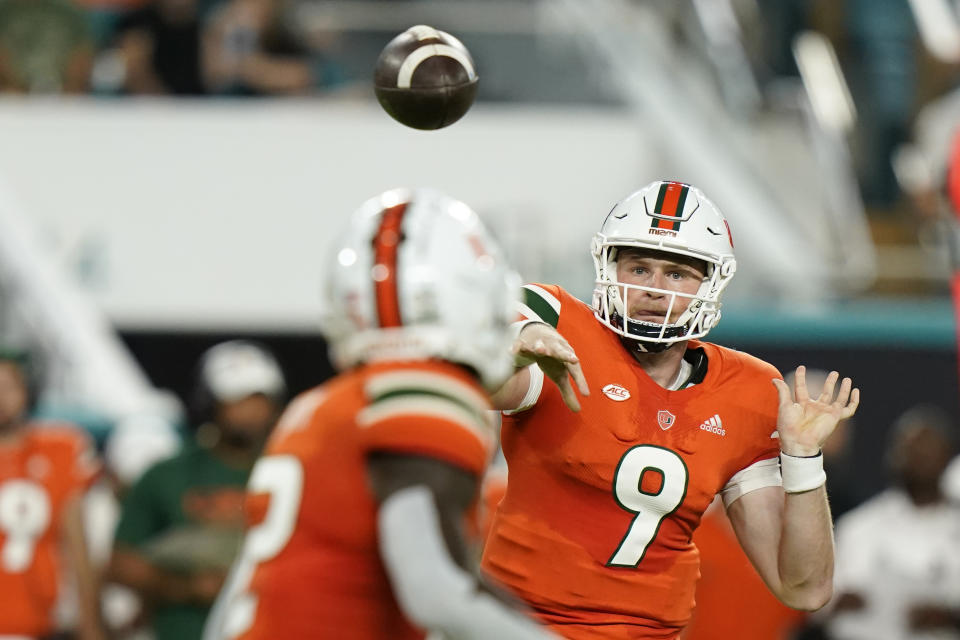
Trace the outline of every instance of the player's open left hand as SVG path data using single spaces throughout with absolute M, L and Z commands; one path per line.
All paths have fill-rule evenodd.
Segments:
M 572 347 L 563 336 L 552 327 L 544 323 L 536 323 L 525 326 L 512 347 L 518 367 L 536 363 L 548 378 L 556 384 L 566 405 L 573 411 L 580 411 L 580 403 L 570 381 L 571 377 L 583 396 L 589 395 L 589 389 L 578 359 Z
M 814 456 L 819 453 L 822 445 L 832 433 L 840 421 L 853 416 L 859 404 L 860 390 L 852 387 L 852 380 L 848 377 L 843 379 L 835 396 L 836 384 L 839 378 L 838 372 L 832 371 L 828 376 L 818 397 L 811 397 L 806 385 L 806 368 L 800 365 L 795 372 L 795 389 L 791 390 L 783 380 L 773 379 L 779 398 L 778 427 L 781 450 L 788 455 L 799 456 Z

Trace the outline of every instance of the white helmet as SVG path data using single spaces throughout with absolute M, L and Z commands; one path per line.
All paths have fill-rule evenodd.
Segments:
M 680 182 L 656 181 L 630 195 L 611 210 L 591 244 L 596 276 L 593 305 L 597 319 L 619 335 L 635 340 L 638 349 L 649 352 L 662 351 L 674 343 L 705 336 L 720 319 L 720 296 L 736 271 L 731 232 L 725 218 L 711 201 L 697 188 Z M 621 283 L 617 279 L 617 261 L 618 248 L 635 247 L 682 255 L 706 261 L 706 276 L 696 294 L 688 295 L 667 290 Z M 625 297 L 644 291 L 669 296 L 669 306 L 662 323 L 638 321 L 626 317 Z M 688 305 L 675 323 L 668 323 L 671 312 L 679 304 Z
M 323 331 L 330 345 L 334 365 L 341 369 L 363 362 L 438 358 L 460 363 L 475 370 L 484 384 L 492 388 L 503 382 L 511 371 L 509 326 L 520 294 L 520 278 L 507 264 L 501 251 L 476 214 L 467 205 L 430 189 L 395 189 L 367 201 L 352 216 L 347 230 L 340 238 L 328 269 L 324 289 Z

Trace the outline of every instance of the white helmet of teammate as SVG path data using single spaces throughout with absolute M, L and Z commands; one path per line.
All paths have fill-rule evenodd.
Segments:
M 720 296 L 736 271 L 731 231 L 724 217 L 717 208 L 699 189 L 687 184 L 668 181 L 656 181 L 630 195 L 611 210 L 591 244 L 596 276 L 593 303 L 596 319 L 621 336 L 634 340 L 638 349 L 649 352 L 661 351 L 674 343 L 705 336 L 721 317 Z M 683 255 L 704 261 L 707 267 L 706 276 L 696 294 L 688 295 L 662 289 L 621 283 L 617 279 L 617 252 L 626 246 Z M 626 317 L 626 297 L 648 292 L 669 297 L 669 306 L 662 323 L 639 321 Z M 685 305 L 685 309 L 674 324 L 668 320 L 677 305 Z
M 325 277 L 323 331 L 329 343 L 334 364 L 341 369 L 363 362 L 438 358 L 463 364 L 475 370 L 484 384 L 494 388 L 509 376 L 512 361 L 509 325 L 514 318 L 521 285 L 520 277 L 509 267 L 499 247 L 476 214 L 467 205 L 430 189 L 395 189 L 367 201 L 351 216 L 348 227 L 337 243 Z

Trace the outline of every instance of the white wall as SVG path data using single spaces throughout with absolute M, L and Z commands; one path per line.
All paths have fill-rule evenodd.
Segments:
M 120 328 L 239 328 L 314 329 L 321 258 L 330 234 L 361 201 L 385 189 L 402 185 L 431 185 L 462 199 L 492 221 L 529 277 L 549 277 L 581 293 L 591 290 L 592 273 L 587 252 L 589 239 L 614 201 L 651 178 L 653 168 L 642 166 L 644 137 L 627 115 L 606 111 L 504 110 L 478 107 L 457 125 L 438 132 L 416 132 L 397 125 L 372 104 L 252 101 L 244 102 L 82 101 L 72 103 L 0 100 L 0 180 Z
M 439 132 L 419 132 L 397 125 L 372 102 L 317 100 L 180 101 L 119 99 L 52 101 L 0 98 L 0 202 L 14 201 L 112 321 L 122 329 L 315 330 L 321 264 L 330 236 L 362 200 L 395 186 L 433 186 L 465 201 L 484 216 L 501 237 L 525 278 L 558 283 L 588 300 L 594 276 L 588 253 L 589 240 L 614 202 L 655 178 L 691 179 L 730 197 L 717 203 L 731 221 L 737 243 L 738 275 L 724 298 L 803 299 L 809 305 L 829 296 L 830 259 L 817 243 L 799 243 L 797 228 L 772 194 L 773 177 L 789 185 L 796 181 L 796 168 L 781 174 L 744 176 L 739 191 L 722 182 L 736 167 L 689 167 L 690 148 L 678 155 L 664 149 L 655 121 L 617 110 L 477 105 L 460 123 Z M 780 157 L 795 157 L 802 142 L 794 141 L 771 151 Z M 805 207 L 818 206 L 818 198 L 808 198 Z

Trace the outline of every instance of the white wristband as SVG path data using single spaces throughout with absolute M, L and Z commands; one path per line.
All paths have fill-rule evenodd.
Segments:
M 823 457 L 822 452 L 813 457 L 796 457 L 781 452 L 780 459 L 783 488 L 786 493 L 800 493 L 814 490 L 825 484 L 826 476 L 823 466 Z
M 542 320 L 536 319 L 524 319 L 511 323 L 510 328 L 511 334 L 513 339 L 516 340 L 519 336 L 523 329 L 532 324 L 548 324 Z

